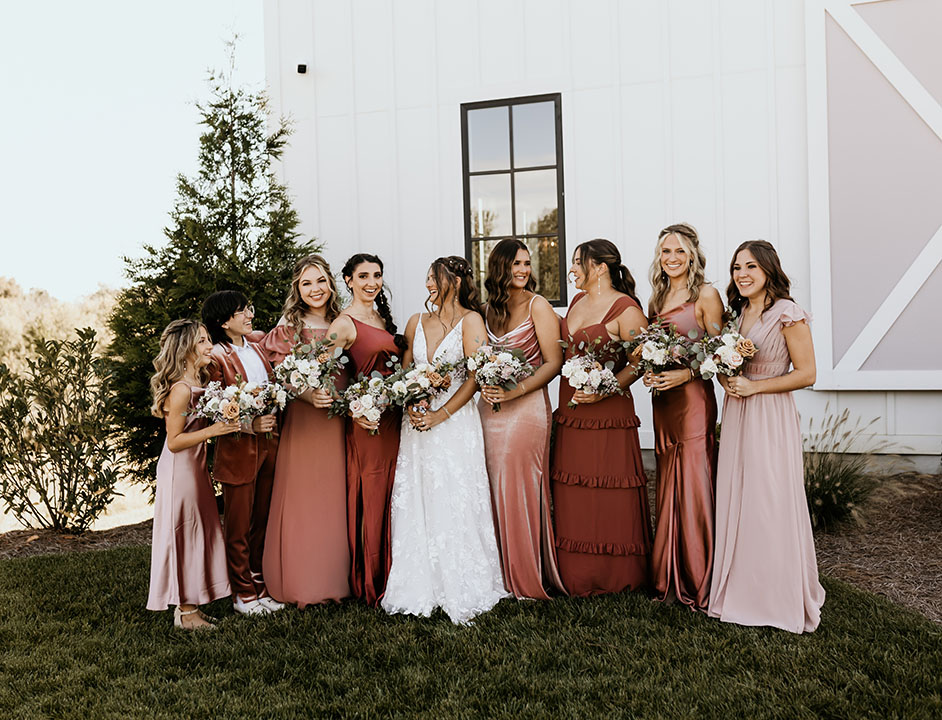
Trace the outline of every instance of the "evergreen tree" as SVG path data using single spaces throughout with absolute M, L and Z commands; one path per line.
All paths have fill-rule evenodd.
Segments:
M 119 401 L 119 420 L 127 431 L 123 449 L 141 473 L 141 481 L 151 481 L 162 444 L 163 422 L 149 413 L 151 401 L 149 383 L 162 329 L 174 318 L 199 317 L 202 300 L 215 290 L 240 289 L 255 306 L 257 328 L 269 328 L 277 322 L 296 258 L 319 249 L 312 241 L 299 241 L 298 219 L 285 186 L 277 181 L 272 164 L 281 157 L 291 129 L 283 118 L 271 133 L 266 132 L 269 115 L 266 95 L 232 87 L 233 48 L 231 43 L 229 72 L 209 74 L 210 100 L 196 104 L 204 131 L 200 138 L 199 170 L 195 177 L 177 176 L 177 198 L 164 233 L 168 242 L 160 247 L 145 245 L 142 259 L 123 258 L 130 285 L 119 294 L 109 325 L 114 337 L 107 354 L 113 363 L 114 382 Z

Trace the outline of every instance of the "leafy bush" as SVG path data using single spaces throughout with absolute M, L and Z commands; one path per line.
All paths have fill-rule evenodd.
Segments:
M 859 418 L 851 427 L 848 409 L 837 415 L 830 414 L 826 406 L 824 417 L 816 431 L 815 420 L 811 420 L 809 433 L 805 440 L 804 465 L 804 483 L 813 528 L 828 531 L 844 521 L 860 521 L 860 507 L 875 487 L 875 480 L 866 472 L 867 454 L 888 450 L 889 444 L 885 442 L 873 442 L 873 433 L 867 432 L 876 419 L 862 426 Z
M 209 75 L 210 100 L 196 105 L 200 115 L 199 173 L 194 177 L 178 176 L 177 197 L 165 234 L 167 243 L 159 246 L 145 245 L 143 259 L 124 258 L 130 285 L 120 293 L 109 324 L 114 337 L 107 354 L 114 364 L 115 386 L 119 401 L 119 420 L 124 431 L 122 448 L 142 481 L 152 482 L 163 439 L 163 421 L 150 415 L 150 379 L 162 329 L 173 319 L 199 316 L 203 299 L 219 289 L 242 290 L 255 306 L 257 329 L 268 329 L 278 321 L 297 257 L 321 249 L 311 241 L 299 241 L 299 220 L 286 188 L 274 175 L 274 164 L 281 157 L 291 129 L 283 119 L 268 133 L 269 112 L 266 95 L 231 86 L 231 64 L 229 73 Z
M 127 472 L 119 457 L 116 445 L 115 413 L 117 402 L 112 393 L 111 378 L 103 359 L 95 356 L 96 334 L 92 328 L 77 330 L 77 340 L 46 340 L 35 343 L 36 357 L 26 359 L 27 369 L 23 375 L 16 374 L 4 364 L 0 364 L 0 496 L 6 508 L 25 526 L 77 531 L 85 530 L 105 509 L 115 495 L 115 485 Z

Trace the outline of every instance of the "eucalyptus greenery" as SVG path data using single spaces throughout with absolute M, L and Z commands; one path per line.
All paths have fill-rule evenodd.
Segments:
M 116 482 L 126 478 L 127 467 L 120 457 L 116 440 L 116 408 L 118 401 L 112 393 L 111 378 L 105 361 L 95 355 L 96 333 L 90 327 L 78 331 L 76 340 L 43 340 L 34 344 L 35 356 L 27 359 L 25 372 L 19 375 L 0 363 L 0 497 L 6 510 L 25 526 L 74 531 L 83 531 L 104 511 L 115 495 Z

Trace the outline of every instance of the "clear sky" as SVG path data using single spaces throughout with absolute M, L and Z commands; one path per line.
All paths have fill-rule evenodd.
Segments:
M 160 244 L 174 197 L 175 176 L 194 173 L 200 129 L 194 101 L 207 97 L 206 70 L 227 65 L 225 41 L 238 32 L 237 80 L 257 89 L 264 84 L 263 0 L 164 0 L 148 3 L 119 0 L 31 0 L 1 4 L 0 12 L 0 276 L 13 277 L 24 289 L 43 288 L 62 300 L 73 300 L 96 290 L 100 284 L 118 288 L 124 284 L 122 255 L 139 255 L 143 243 Z

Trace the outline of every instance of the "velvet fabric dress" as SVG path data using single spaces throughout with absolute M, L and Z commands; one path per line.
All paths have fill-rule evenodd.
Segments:
M 813 536 L 804 487 L 802 445 L 798 412 L 791 392 L 757 394 L 744 398 L 725 396 L 716 485 L 716 537 L 709 614 L 724 621 L 753 626 L 771 626 L 797 633 L 813 631 L 817 627 L 826 593 L 819 582 Z M 746 335 L 759 350 L 746 364 L 743 375 L 750 379 L 764 379 L 788 374 L 791 361 L 782 328 L 811 318 L 791 300 L 780 299 L 760 317 Z
M 653 584 L 660 600 L 675 598 L 689 607 L 706 612 L 708 604 L 713 562 L 714 504 L 716 461 L 715 429 L 717 417 L 717 408 L 712 381 L 696 378 L 679 386 L 654 394 L 652 399 L 657 471 L 656 500 L 656 527 L 652 557 Z M 686 337 L 693 330 L 699 339 L 704 334 L 697 324 L 695 302 L 688 302 L 657 317 L 676 326 L 677 331 Z
M 552 466 L 552 482 L 558 567 L 564 586 L 572 596 L 587 596 L 639 588 L 650 583 L 651 526 L 637 427 L 640 423 L 630 393 L 610 396 L 596 403 L 569 408 L 567 404 L 575 392 L 563 378 L 559 388 L 559 404 L 554 416 L 557 424 Z M 637 305 L 630 297 L 619 297 L 601 321 L 570 334 L 566 318 L 562 322 L 562 334 L 568 345 L 566 359 L 582 352 L 577 345 L 600 340 L 603 346 L 610 338 L 605 326 L 628 308 Z M 625 352 L 619 350 L 599 353 L 602 359 L 614 360 L 616 373 L 626 366 Z M 586 295 L 582 292 L 573 299 L 569 310 Z
M 401 412 L 392 407 L 383 413 L 379 422 L 379 433 L 373 435 L 353 421 L 347 421 L 347 516 L 348 538 L 351 561 L 350 586 L 354 596 L 365 599 L 370 606 L 377 606 L 383 595 L 391 564 L 390 525 L 390 504 L 400 440 Z M 386 365 L 391 357 L 400 355 L 391 333 L 361 322 L 351 317 L 356 327 L 357 337 L 349 349 L 352 362 L 351 374 L 369 376 L 374 370 L 385 376 L 392 372 Z
M 345 421 L 343 417 L 328 418 L 326 409 L 316 408 L 304 400 L 297 399 L 290 402 L 284 412 L 274 476 L 274 482 L 263 557 L 263 571 L 268 591 L 274 599 L 300 607 L 340 600 L 349 596 L 350 553 L 347 534 Z M 282 361 L 295 344 L 294 329 L 283 325 L 275 328 L 259 343 L 274 367 Z M 303 328 L 301 334 L 302 340 L 312 344 L 325 336 L 326 331 Z M 346 372 L 336 378 L 338 391 L 346 387 Z
M 552 414 L 547 388 L 543 387 L 518 398 L 501 403 L 500 411 L 494 412 L 490 404 L 480 397 L 479 411 L 483 428 L 486 458 L 505 587 L 518 598 L 549 599 L 551 591 L 565 592 L 556 563 L 555 535 L 552 523 L 549 464 L 549 452 Z M 522 324 L 498 337 L 487 327 L 489 343 L 495 347 L 520 349 L 534 369 L 542 365 L 543 360 L 532 316 L 528 316 Z
M 150 582 L 147 609 L 158 611 L 183 604 L 202 605 L 231 595 L 223 535 L 213 487 L 206 463 L 206 446 L 204 442 L 177 452 L 170 452 L 166 439 L 158 462 L 152 540 Z M 194 432 L 206 426 L 207 420 L 189 414 L 183 432 Z M 190 410 L 194 408 L 204 388 L 190 386 Z

